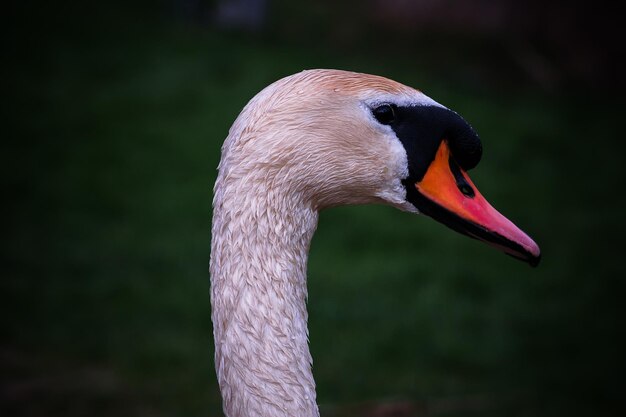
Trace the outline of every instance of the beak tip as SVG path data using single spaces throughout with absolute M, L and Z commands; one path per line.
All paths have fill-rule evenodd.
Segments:
M 538 255 L 530 257 L 528 261 L 529 265 L 534 268 L 538 266 L 541 260 L 541 254 L 539 253 Z
M 521 253 L 521 252 L 514 253 L 514 252 L 505 251 L 504 253 L 516 259 L 526 263 L 534 268 L 538 266 L 541 260 L 541 253 L 534 254 L 526 252 Z
M 534 268 L 538 266 L 541 260 L 541 251 L 539 247 L 533 239 L 524 234 L 527 241 L 522 245 L 525 249 L 526 255 L 525 260 L 530 266 Z
M 538 266 L 541 260 L 541 251 L 539 247 L 534 241 L 535 240 L 530 239 L 532 244 L 530 248 L 529 258 L 528 262 L 530 266 L 534 268 Z

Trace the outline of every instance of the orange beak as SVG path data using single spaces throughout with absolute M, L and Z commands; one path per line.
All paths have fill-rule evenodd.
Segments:
M 445 139 L 441 144 L 433 161 L 426 172 L 422 180 L 414 184 L 417 191 L 418 208 L 421 212 L 443 223 L 457 231 L 482 241 L 534 266 L 538 265 L 540 258 L 540 250 L 537 244 L 526 234 L 490 205 L 477 189 L 465 171 L 458 166 L 451 154 Z

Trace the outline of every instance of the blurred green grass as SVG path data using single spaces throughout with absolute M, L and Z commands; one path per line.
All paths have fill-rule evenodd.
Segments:
M 407 61 L 362 49 L 352 54 L 203 30 L 171 30 L 144 36 L 79 41 L 51 40 L 25 60 L 14 64 L 11 140 L 1 159 L 6 192 L 2 291 L 2 381 L 5 415 L 220 415 L 220 400 L 213 370 L 208 268 L 212 187 L 221 144 L 232 122 L 247 100 L 271 81 L 305 68 L 332 67 L 384 75 L 421 89 L 468 119 L 482 136 L 486 155 L 472 177 L 495 206 L 535 237 L 544 252 L 544 262 L 534 270 L 428 220 L 384 207 L 348 207 L 324 211 L 311 251 L 309 265 L 310 335 L 319 402 L 328 416 L 346 404 L 399 399 L 422 402 L 488 396 L 486 408 L 436 414 L 544 416 L 583 414 L 609 415 L 623 403 L 623 318 L 624 268 L 619 248 L 623 245 L 622 148 L 615 128 L 624 106 L 587 95 L 550 95 L 528 88 L 484 89 L 461 78 L 451 83 L 427 65 L 428 54 Z

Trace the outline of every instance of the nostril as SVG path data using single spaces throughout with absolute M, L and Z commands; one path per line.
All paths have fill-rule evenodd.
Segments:
M 449 162 L 449 166 L 452 173 L 455 179 L 457 187 L 461 193 L 467 197 L 472 198 L 475 196 L 475 192 L 471 185 L 467 181 L 461 170 L 456 162 L 450 154 Z
M 464 181 L 462 182 L 458 182 L 457 185 L 458 189 L 462 192 L 461 193 L 470 198 L 472 198 L 476 195 L 472 187 Z

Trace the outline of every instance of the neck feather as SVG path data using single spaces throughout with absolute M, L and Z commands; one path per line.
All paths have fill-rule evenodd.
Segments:
M 317 224 L 318 212 L 287 193 L 260 187 L 248 178 L 244 181 L 221 177 L 216 184 L 212 230 L 211 273 L 212 317 L 214 329 L 216 369 L 224 403 L 224 411 L 228 417 L 320 416 L 315 399 L 315 386 L 311 370 L 311 356 L 308 350 L 306 268 L 309 246 Z

